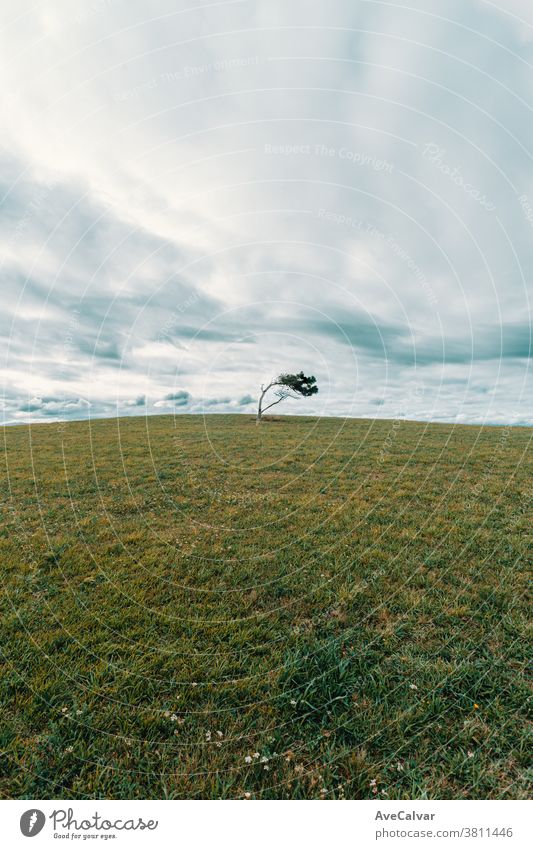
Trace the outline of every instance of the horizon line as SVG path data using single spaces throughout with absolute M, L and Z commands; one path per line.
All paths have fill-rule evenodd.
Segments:
M 202 412 L 158 412 L 134 415 L 112 415 L 106 414 L 73 418 L 42 419 L 22 421 L 13 420 L 0 423 L 0 427 L 5 428 L 20 427 L 63 425 L 74 423 L 120 420 L 145 419 L 159 417 L 187 417 L 204 418 L 208 416 L 235 416 L 248 417 L 253 421 L 257 420 L 255 413 L 206 411 Z M 400 421 L 408 423 L 431 425 L 445 425 L 450 427 L 533 428 L 533 422 L 497 422 L 491 419 L 482 422 L 464 421 L 447 421 L 439 419 L 422 419 L 399 416 L 394 417 L 333 415 L 326 415 L 303 413 L 295 413 L 288 415 L 279 415 L 263 418 L 267 424 L 269 420 L 299 418 L 326 419 L 335 419 L 347 421 L 364 421 L 373 422 L 377 421 L 390 422 Z

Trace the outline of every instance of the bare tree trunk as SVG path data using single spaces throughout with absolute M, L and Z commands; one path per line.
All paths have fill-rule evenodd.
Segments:
M 256 424 L 261 423 L 262 419 L 263 412 L 269 409 L 274 406 L 286 399 L 284 398 L 291 397 L 289 393 L 282 393 L 278 399 L 267 406 L 264 411 L 263 411 L 262 406 L 263 399 L 267 392 L 274 386 L 278 386 L 280 384 L 276 381 L 272 381 L 267 387 L 261 386 L 261 392 L 258 405 L 258 410 L 256 418 Z
M 261 393 L 259 398 L 258 409 L 256 419 L 256 424 L 260 424 L 262 420 L 262 402 L 264 397 L 266 393 L 270 387 L 270 385 L 264 388 L 262 384 L 261 389 Z

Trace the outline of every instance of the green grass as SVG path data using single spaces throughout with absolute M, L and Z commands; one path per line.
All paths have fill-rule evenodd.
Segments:
M 339 419 L 282 418 L 257 427 L 249 416 L 176 416 L 6 427 L 0 536 L 2 591 L 0 793 L 6 798 L 244 798 L 523 798 L 527 796 L 527 558 L 531 553 L 531 430 Z

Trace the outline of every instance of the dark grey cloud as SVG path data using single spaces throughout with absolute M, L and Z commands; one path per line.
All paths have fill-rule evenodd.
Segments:
M 403 341 L 412 335 L 412 330 L 408 327 L 382 322 L 377 319 L 372 321 L 370 317 L 360 315 L 358 318 L 330 319 L 309 320 L 300 324 L 301 332 L 309 332 L 321 336 L 327 336 L 334 339 L 338 342 L 375 355 L 389 356 L 389 352 L 399 341 Z
M 248 394 L 243 396 L 238 400 L 238 406 L 247 406 L 251 404 L 255 404 L 257 400 L 250 395 Z
M 223 405 L 228 405 L 232 402 L 230 397 L 223 397 L 221 398 L 209 398 L 202 401 L 202 406 L 206 408 L 211 407 Z
M 493 360 L 496 364 L 508 359 L 530 360 L 532 352 L 532 326 L 528 323 L 512 323 L 505 325 L 484 326 L 474 330 L 470 339 L 447 336 L 440 339 L 429 339 L 422 337 L 417 343 L 416 336 L 410 349 L 392 350 L 390 358 L 404 364 L 416 363 L 423 365 L 439 363 L 444 364 L 473 364 L 485 360 Z
M 184 390 L 180 390 L 180 391 L 169 393 L 161 400 L 155 403 L 155 407 L 169 408 L 184 407 L 189 405 L 192 401 L 192 397 L 190 393 Z
M 84 416 L 88 414 L 91 404 L 86 398 L 72 397 L 57 398 L 44 396 L 40 398 L 36 396 L 24 403 L 20 404 L 17 408 L 17 412 L 24 413 L 39 414 L 40 416 L 55 417 L 70 417 L 81 414 Z

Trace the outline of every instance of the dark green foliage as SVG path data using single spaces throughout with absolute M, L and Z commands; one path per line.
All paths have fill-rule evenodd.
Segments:
M 292 391 L 307 397 L 314 395 L 319 391 L 316 385 L 316 378 L 313 376 L 306 377 L 302 370 L 297 374 L 282 374 L 278 376 L 276 383 L 281 386 L 286 387 Z

